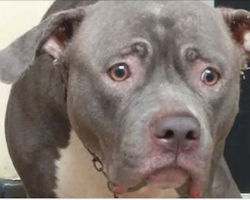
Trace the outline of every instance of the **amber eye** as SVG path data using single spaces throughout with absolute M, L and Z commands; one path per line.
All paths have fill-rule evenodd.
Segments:
M 112 79 L 117 82 L 121 82 L 124 81 L 129 78 L 131 74 L 130 73 L 128 65 L 124 63 L 120 63 L 115 65 L 110 69 L 109 74 Z
M 208 67 L 208 69 L 207 67 L 203 73 L 202 73 L 201 77 L 201 81 L 205 84 L 209 86 L 212 86 L 216 84 L 220 78 L 220 76 L 218 72 L 214 69 L 210 67 Z

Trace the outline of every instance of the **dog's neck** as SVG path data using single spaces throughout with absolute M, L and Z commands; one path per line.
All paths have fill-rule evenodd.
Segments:
M 57 182 L 57 186 L 55 190 L 57 197 L 70 198 L 94 198 L 113 198 L 114 196 L 109 190 L 107 186 L 107 181 L 103 174 L 97 171 L 94 167 L 92 161 L 93 158 L 88 151 L 82 144 L 75 132 L 71 130 L 70 137 L 70 141 L 68 147 L 64 149 L 60 149 L 60 158 L 55 164 L 57 168 L 56 172 Z M 138 198 L 142 197 L 147 198 L 156 198 L 179 197 L 174 190 L 162 190 L 150 187 L 145 187 L 138 191 L 131 193 L 127 193 L 121 196 L 125 198 L 129 197 L 134 198 Z
M 68 198 L 84 198 L 82 197 L 90 198 L 94 197 L 99 198 L 112 198 L 113 194 L 108 190 L 106 180 L 102 173 L 96 171 L 96 170 L 93 166 L 92 157 L 88 151 L 82 144 L 75 132 L 71 131 L 70 135 L 70 139 L 68 147 L 64 149 L 60 149 L 60 159 L 56 161 L 57 170 L 56 171 L 57 183 L 57 187 L 55 190 L 57 197 Z

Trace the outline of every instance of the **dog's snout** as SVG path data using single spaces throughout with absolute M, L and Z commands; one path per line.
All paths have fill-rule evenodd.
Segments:
M 176 152 L 177 151 L 186 151 L 191 149 L 195 146 L 196 146 L 199 140 L 200 136 L 200 126 L 198 120 L 191 116 L 167 116 L 163 118 L 162 118 L 156 122 L 155 127 L 155 129 L 153 133 L 155 138 L 158 143 L 168 150 Z

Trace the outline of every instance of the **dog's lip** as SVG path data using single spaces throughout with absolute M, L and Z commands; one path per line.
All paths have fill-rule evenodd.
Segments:
M 190 174 L 187 171 L 180 167 L 176 166 L 172 167 L 167 167 L 159 169 L 155 171 L 148 176 L 148 183 L 151 184 L 156 185 L 165 189 L 170 188 L 175 188 L 175 189 L 179 188 L 185 184 L 189 179 L 190 178 Z
M 166 167 L 155 169 L 143 175 L 139 176 L 142 177 L 140 182 L 139 182 L 133 186 L 127 186 L 119 184 L 113 183 L 114 182 L 109 182 L 109 185 L 110 189 L 114 194 L 119 195 L 129 192 L 134 192 L 139 190 L 148 184 L 161 184 L 165 181 L 163 180 L 156 180 L 161 174 L 161 172 L 167 172 L 170 170 L 172 170 L 176 172 L 177 173 L 181 171 L 187 174 L 190 174 L 183 169 L 183 168 L 176 166 L 174 167 Z M 184 183 L 179 186 L 181 186 L 185 183 L 183 182 Z
M 116 183 L 109 182 L 108 185 L 109 183 L 109 187 L 110 191 L 117 195 L 125 193 L 129 190 L 128 189 L 126 186 L 116 184 Z
M 109 187 L 112 192 L 117 195 L 119 195 L 129 192 L 133 192 L 139 190 L 145 186 L 147 184 L 146 181 L 143 181 L 138 184 L 138 185 L 130 187 L 124 186 L 125 185 L 120 185 L 115 183 L 109 182 Z

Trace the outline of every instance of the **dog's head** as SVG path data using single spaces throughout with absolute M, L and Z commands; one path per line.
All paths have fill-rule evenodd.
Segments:
M 42 53 L 47 53 L 57 62 L 67 87 L 67 97 L 68 113 L 72 127 L 87 148 L 99 155 L 104 164 L 107 176 L 113 187 L 114 193 L 121 193 L 137 189 L 145 184 L 152 184 L 162 188 L 179 188 L 187 184 L 191 196 L 200 197 L 205 189 L 210 186 L 209 177 L 214 173 L 213 169 L 216 165 L 223 152 L 224 141 L 233 123 L 238 110 L 240 73 L 250 50 L 250 13 L 243 10 L 219 9 L 211 8 L 199 2 L 158 1 L 104 1 L 88 7 L 65 11 L 51 16 L 0 53 L 0 78 L 6 82 L 14 82 L 23 75 L 32 64 L 34 59 Z

